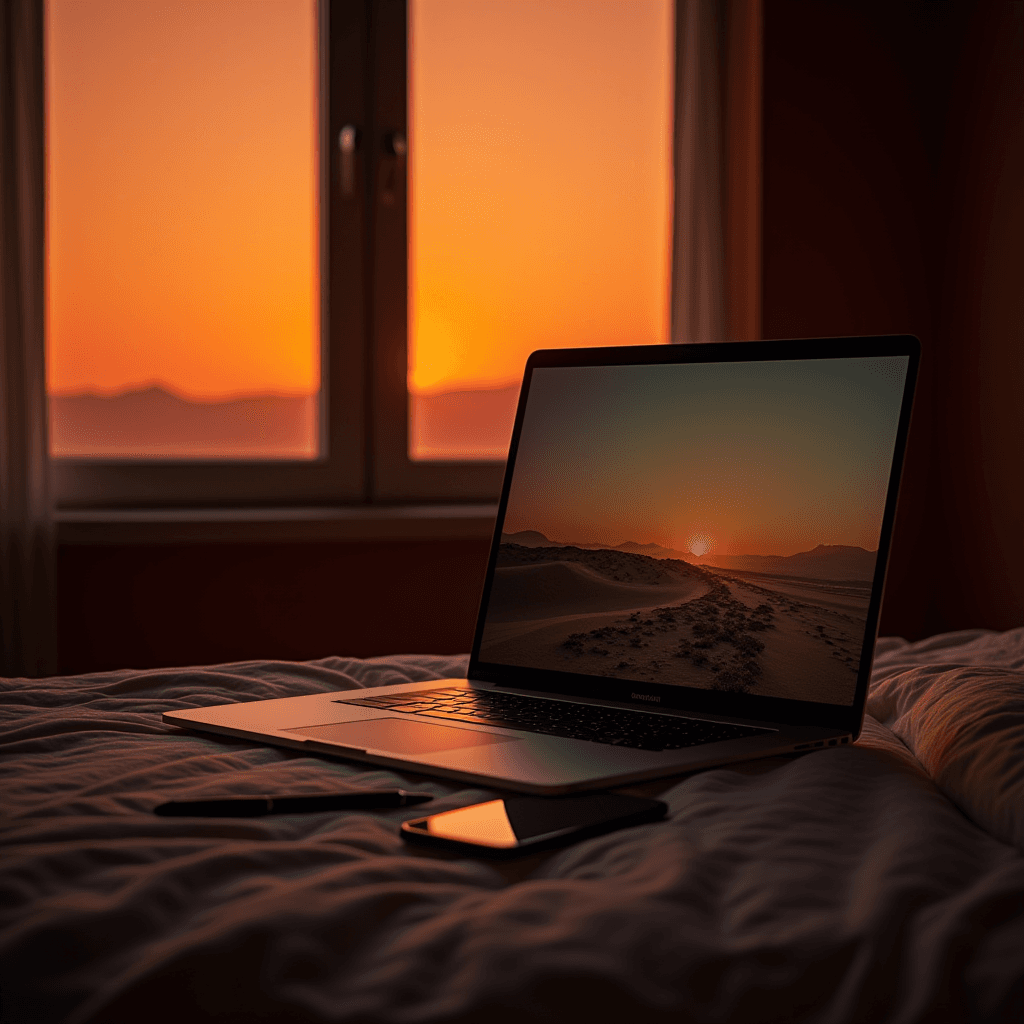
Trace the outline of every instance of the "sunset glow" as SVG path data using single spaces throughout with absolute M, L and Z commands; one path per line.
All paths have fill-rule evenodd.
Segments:
M 667 341 L 670 187 L 672 3 L 662 0 L 625 3 L 617 0 L 412 0 L 410 7 L 410 391 L 416 394 L 519 383 L 527 355 L 537 348 L 659 343 Z
M 309 395 L 319 388 L 317 228 L 316 38 L 315 7 L 311 0 L 219 0 L 215 3 L 50 0 L 47 6 L 48 193 L 48 383 L 51 393 L 107 395 L 157 385 L 176 396 L 205 401 L 252 395 Z
M 688 543 L 688 549 L 691 553 L 699 558 L 711 551 L 714 545 L 711 539 L 705 535 L 694 535 Z
M 871 552 L 877 547 L 903 380 L 882 360 L 852 360 L 619 367 L 540 368 L 534 371 L 503 531 L 508 535 L 530 529 L 562 544 L 615 546 L 628 542 L 693 552 L 697 557 L 743 555 L 791 556 L 821 544 L 855 546 Z
M 315 455 L 316 396 L 320 386 L 316 2 L 312 0 L 152 0 L 48 0 L 47 11 L 48 251 L 47 370 L 54 417 L 54 454 L 202 454 Z M 671 188 L 672 0 L 411 0 L 409 69 L 410 325 L 408 373 L 414 458 L 504 457 L 524 361 L 534 348 L 659 343 L 667 341 Z M 225 433 L 251 432 L 230 450 L 214 438 L 196 441 L 212 414 L 192 415 L 193 406 L 225 405 Z M 183 425 L 136 429 L 124 413 L 127 408 L 173 409 Z M 242 398 L 272 412 L 246 426 Z M 90 450 L 89 430 L 113 440 Z M 269 400 L 307 403 L 285 413 Z M 287 437 L 269 423 L 288 420 Z M 151 439 L 170 429 L 173 444 Z

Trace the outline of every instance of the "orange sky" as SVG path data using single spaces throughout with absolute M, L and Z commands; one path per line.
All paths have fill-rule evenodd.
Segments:
M 791 555 L 825 543 L 877 548 L 908 360 L 905 356 L 849 359 L 625 367 L 545 368 L 534 371 L 502 532 L 536 530 L 561 543 L 654 543 L 686 552 L 700 539 L 703 554 Z
M 670 193 L 672 4 L 666 0 L 490 0 L 412 0 L 410 90 L 411 389 L 419 391 L 519 382 L 528 353 L 542 347 L 652 343 L 667 341 Z
M 316 186 L 315 33 L 313 4 L 302 0 L 219 0 L 215 3 L 51 0 L 47 3 L 49 231 L 48 371 L 50 391 L 111 393 L 156 383 L 189 397 L 309 393 L 319 386 L 319 363 L 316 320 Z
M 49 206 L 48 373 L 51 392 L 115 393 L 156 383 L 192 398 L 309 393 L 318 387 L 316 230 L 315 33 L 313 4 L 302 0 L 219 0 L 215 3 L 50 0 L 47 6 Z M 411 144 L 411 387 L 424 392 L 518 380 L 527 354 L 538 346 L 664 342 L 667 330 L 671 4 L 668 0 L 412 0 Z

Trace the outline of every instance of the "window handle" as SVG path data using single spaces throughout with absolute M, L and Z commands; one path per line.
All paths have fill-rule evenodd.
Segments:
M 383 147 L 385 159 L 382 169 L 381 201 L 387 205 L 393 205 L 404 176 L 408 148 L 405 133 L 399 130 L 395 130 L 386 134 L 383 140 Z
M 407 155 L 407 142 L 405 134 L 401 131 L 393 131 L 386 136 L 384 142 L 384 146 L 386 154 L 403 161 Z
M 341 193 L 343 197 L 348 198 L 353 196 L 355 191 L 355 163 L 359 140 L 359 130 L 354 124 L 345 124 L 339 132 L 338 143 L 340 155 L 340 177 Z

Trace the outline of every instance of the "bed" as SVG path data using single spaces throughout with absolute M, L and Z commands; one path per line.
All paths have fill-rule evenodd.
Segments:
M 400 841 L 397 824 L 420 809 L 209 820 L 156 818 L 151 809 L 164 799 L 279 790 L 310 792 L 399 785 L 432 791 L 436 810 L 476 802 L 493 794 L 451 783 L 243 742 L 189 734 L 160 723 L 164 710 L 466 674 L 466 657 L 331 658 L 308 663 L 252 662 L 210 667 L 3 681 L 0 708 L 2 843 L 0 866 L 0 1018 L 5 1022 L 216 1021 L 363 1022 L 682 1021 L 1024 1021 L 1024 629 L 1003 633 L 966 631 L 917 642 L 880 639 L 864 731 L 855 746 L 742 764 L 624 789 L 667 800 L 669 819 L 504 864 L 409 848 Z

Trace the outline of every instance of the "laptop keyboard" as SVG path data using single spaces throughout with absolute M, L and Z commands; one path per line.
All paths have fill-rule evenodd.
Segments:
M 500 691 L 459 688 L 443 688 L 435 690 L 336 700 L 336 703 L 378 708 L 431 718 L 478 724 L 653 751 L 673 750 L 765 733 L 771 730 L 555 700 L 532 698 Z

